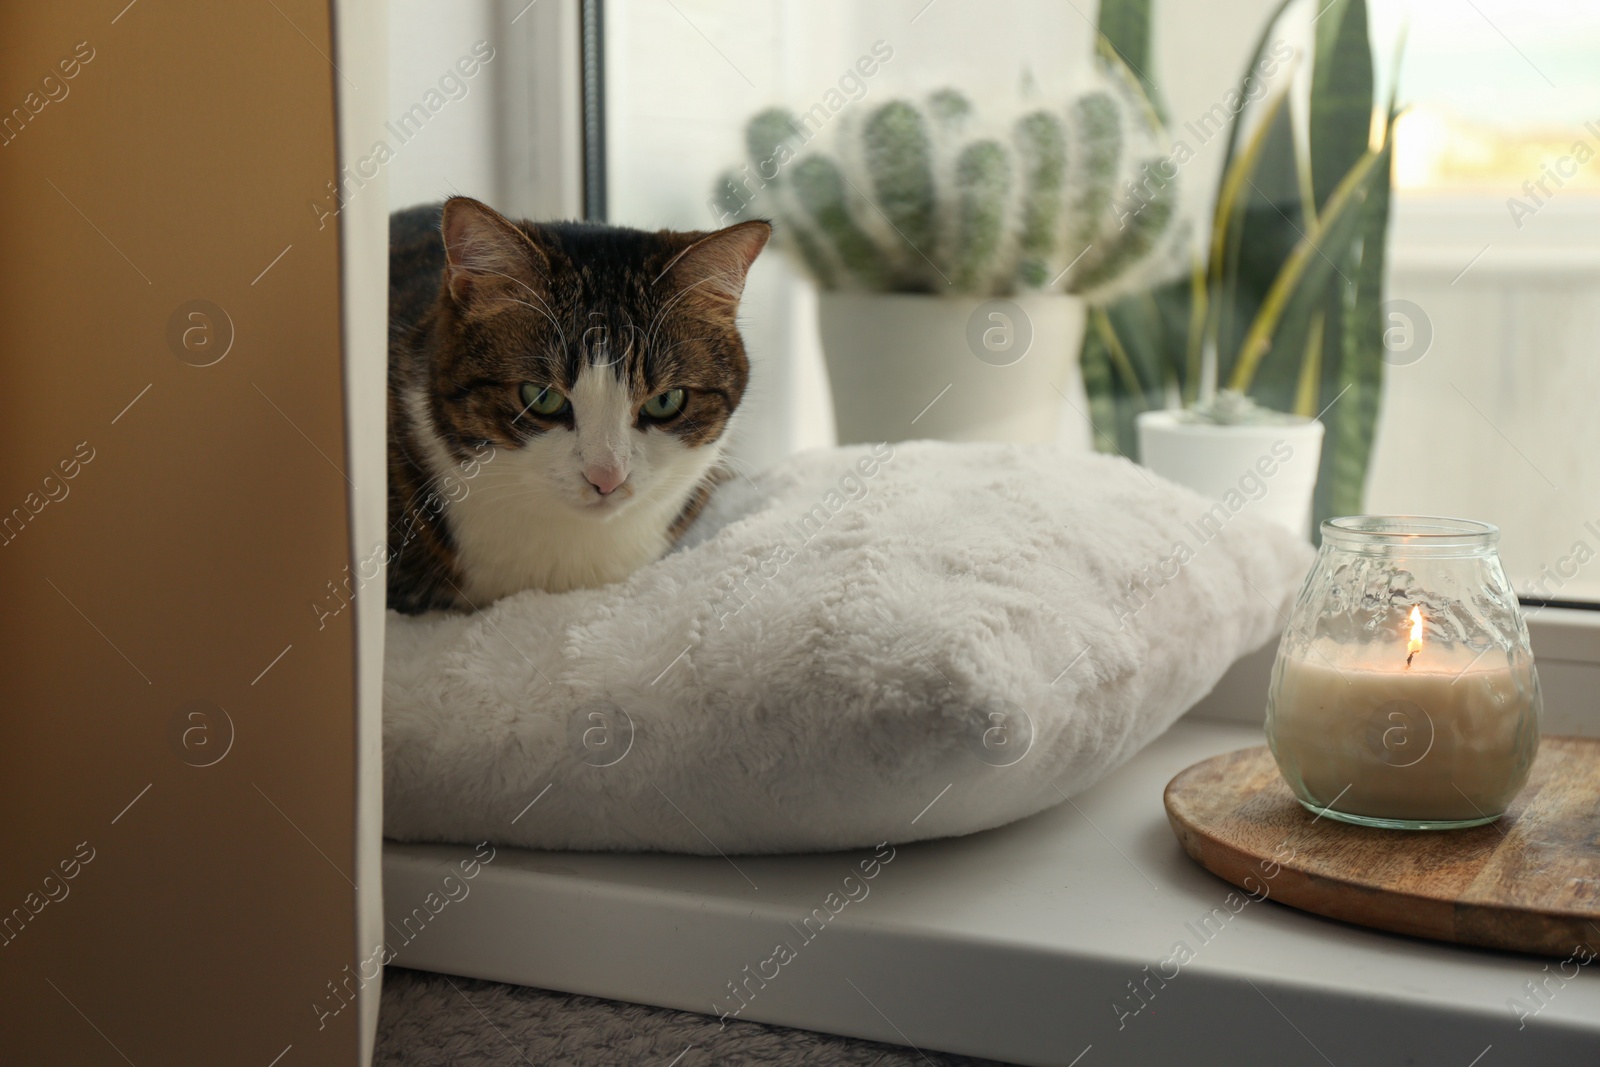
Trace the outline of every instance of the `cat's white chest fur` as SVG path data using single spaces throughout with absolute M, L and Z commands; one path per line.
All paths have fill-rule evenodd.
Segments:
M 510 500 L 513 490 L 472 492 L 449 506 L 451 529 L 456 540 L 467 597 L 480 608 L 500 597 L 531 587 L 557 592 L 615 582 L 664 554 L 671 545 L 666 532 L 684 505 L 687 495 L 665 505 L 633 507 L 607 520 L 560 514 L 532 499 Z
M 408 398 L 410 410 L 454 540 L 463 597 L 478 609 L 505 595 L 532 588 L 561 592 L 619 581 L 671 548 L 670 528 L 721 454 L 717 444 L 688 449 L 674 436 L 657 432 L 633 432 L 627 500 L 587 507 L 594 491 L 583 479 L 575 451 L 575 435 L 566 430 L 549 432 L 516 449 L 500 449 L 465 471 L 453 460 L 437 432 L 420 391 Z

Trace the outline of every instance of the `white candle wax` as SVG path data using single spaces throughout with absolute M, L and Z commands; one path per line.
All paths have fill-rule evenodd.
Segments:
M 1390 655 L 1371 650 L 1352 662 L 1348 649 L 1318 639 L 1303 656 L 1282 661 L 1270 741 L 1286 780 L 1303 782 L 1305 793 L 1339 812 L 1378 818 L 1423 821 L 1461 821 L 1500 815 L 1526 782 L 1538 735 L 1532 663 L 1508 663 L 1503 653 L 1491 652 L 1476 659 L 1477 652 L 1436 642 L 1422 648 L 1408 668 L 1404 641 Z

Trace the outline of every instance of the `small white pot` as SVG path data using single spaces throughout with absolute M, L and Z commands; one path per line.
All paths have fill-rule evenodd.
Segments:
M 1324 427 L 1316 419 L 1296 418 L 1292 421 L 1272 424 L 1221 426 L 1180 420 L 1176 411 L 1165 410 L 1141 413 L 1137 418 L 1141 462 L 1152 471 L 1222 505 L 1224 510 L 1211 509 L 1209 523 L 1217 526 L 1233 514 L 1248 512 L 1275 521 L 1302 537 L 1310 538 L 1312 506 L 1319 466 Z
M 1081 299 L 1061 294 L 1025 294 L 1010 298 L 951 297 L 898 293 L 822 292 L 819 301 L 819 325 L 834 401 L 838 441 L 843 444 L 928 438 L 958 441 L 1051 442 L 1064 438 L 1087 451 L 1090 440 L 1085 397 L 1077 360 L 1085 315 Z M 1063 432 L 1062 414 L 1068 400 L 1084 417 L 1072 416 Z

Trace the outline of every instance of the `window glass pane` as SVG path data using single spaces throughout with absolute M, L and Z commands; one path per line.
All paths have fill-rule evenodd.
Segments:
M 1590 353 L 1600 326 L 1600 130 L 1600 5 L 1580 0 L 1527 5 L 1514 0 L 1370 0 L 1374 61 L 1385 85 L 1402 28 L 1407 30 L 1399 101 L 1410 108 L 1399 126 L 1389 257 L 1386 382 L 1369 472 L 1366 511 L 1452 514 L 1494 522 L 1504 529 L 1503 556 L 1520 592 L 1550 597 L 1600 600 L 1600 423 L 1592 410 L 1600 391 L 1600 362 Z M 829 122 L 847 122 L 884 100 L 953 84 L 982 101 L 1002 99 L 1030 76 L 1041 94 L 1062 99 L 1084 81 L 1094 41 L 1092 3 L 911 1 L 874 3 L 611 0 L 606 6 L 609 193 L 613 221 L 642 226 L 711 227 L 717 216 L 707 201 L 718 173 L 743 161 L 743 123 L 759 109 L 778 102 L 800 112 L 837 98 Z M 781 255 L 768 253 L 753 274 L 744 317 L 756 372 L 736 456 L 753 466 L 831 439 L 830 399 L 817 338 L 814 288 Z M 1177 141 L 1235 85 L 1274 0 L 1157 3 L 1154 65 Z M 1181 190 L 1201 248 L 1225 138 L 1195 142 Z M 1278 32 L 1308 59 L 1312 21 L 1322 3 L 1294 5 Z M 881 40 L 894 52 L 870 77 L 856 77 L 851 68 Z
M 1518 591 L 1535 597 L 1600 600 L 1600 547 L 1600 421 L 1594 414 L 1600 371 L 1591 349 L 1600 318 L 1600 81 L 1600 5 L 1575 0 L 1529 5 L 1509 0 L 1414 0 L 1373 6 L 1374 37 L 1381 63 L 1406 28 L 1401 100 L 1410 107 L 1397 132 L 1396 185 L 1389 294 L 1395 302 L 1389 322 L 1400 351 L 1393 352 L 1366 503 L 1374 511 L 1409 510 L 1480 517 L 1503 527 L 1503 556 Z
M 1373 31 L 1380 64 L 1393 54 L 1403 30 L 1407 35 L 1401 86 L 1409 111 L 1402 120 L 1395 176 L 1400 189 L 1438 192 L 1467 191 L 1505 195 L 1570 153 L 1577 138 L 1595 144 L 1599 135 L 1584 124 L 1600 121 L 1600 63 L 1595 62 L 1600 40 L 1600 7 L 1589 0 L 1565 0 L 1531 5 L 1513 0 L 1412 0 L 1408 3 L 1374 3 Z M 1565 191 L 1600 192 L 1600 169 L 1577 165 L 1562 180 Z

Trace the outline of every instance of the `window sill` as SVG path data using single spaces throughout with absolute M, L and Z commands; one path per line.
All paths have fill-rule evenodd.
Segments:
M 1441 275 L 1452 282 L 1462 277 L 1481 280 L 1497 276 L 1573 275 L 1600 272 L 1600 195 L 1568 189 L 1519 220 L 1512 217 L 1504 195 L 1476 194 L 1429 195 L 1403 192 L 1395 197 L 1390 238 L 1389 269 L 1400 277 Z
M 1520 1033 L 1507 1001 L 1544 976 L 1542 960 L 1384 934 L 1319 918 L 1269 902 L 1244 906 L 1208 939 L 1197 938 L 1193 926 L 1227 901 L 1231 888 L 1187 859 L 1167 826 L 1161 792 L 1174 773 L 1207 756 L 1260 743 L 1260 728 L 1191 716 L 1073 803 L 985 834 L 900 847 L 862 900 L 842 912 L 752 997 L 741 1018 L 1030 1064 L 1068 1064 L 1091 1046 L 1097 1067 L 1192 1061 L 1200 1047 L 1207 1062 L 1390 1065 L 1473 1062 L 1493 1043 L 1517 1062 L 1579 1062 L 1600 1047 L 1600 986 L 1569 982 Z M 701 1012 L 732 1002 L 729 986 L 797 936 L 792 927 L 836 886 L 854 854 L 737 858 L 756 890 L 721 857 L 519 852 L 504 848 L 473 884 L 471 900 L 445 910 L 397 958 L 402 965 Z M 436 885 L 441 864 L 471 853 L 467 847 L 387 845 L 384 890 L 396 923 Z M 1150 976 L 1182 940 L 1195 955 L 1163 984 Z

